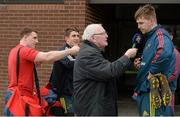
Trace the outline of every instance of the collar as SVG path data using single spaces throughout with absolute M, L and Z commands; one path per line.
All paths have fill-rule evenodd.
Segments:
M 93 43 L 88 40 L 84 40 L 83 43 L 84 43 L 92 47 L 93 47 L 102 52 L 104 52 L 104 49 L 102 49 L 97 46 Z
M 69 44 L 68 45 L 66 42 L 65 47 L 70 48 L 71 48 Z
M 162 27 L 159 23 L 158 25 L 153 28 L 152 29 L 151 31 L 146 34 L 144 34 L 148 37 L 152 35 L 156 30 Z

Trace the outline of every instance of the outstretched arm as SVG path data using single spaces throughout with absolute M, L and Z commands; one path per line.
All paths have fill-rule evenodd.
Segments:
M 72 55 L 77 54 L 78 50 L 79 52 L 79 47 L 77 46 L 76 46 L 72 47 L 72 48 L 60 51 L 55 51 L 43 52 L 39 52 L 36 57 L 34 61 L 35 62 L 54 62 L 63 58 L 69 55 Z

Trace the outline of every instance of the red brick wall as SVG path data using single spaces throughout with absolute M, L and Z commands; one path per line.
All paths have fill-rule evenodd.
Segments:
M 30 27 L 37 30 L 39 33 L 39 44 L 37 47 L 38 50 L 43 51 L 55 50 L 62 46 L 64 42 L 63 37 L 63 33 L 66 28 L 69 27 L 76 26 L 80 31 L 81 34 L 86 24 L 85 22 L 86 18 L 85 17 L 86 0 L 64 0 L 64 4 L 24 4 L 0 5 L 0 101 L 0 115 L 3 115 L 4 99 L 4 95 L 6 91 L 8 83 L 7 70 L 7 63 L 8 53 L 12 47 L 14 47 L 18 42 L 19 44 L 19 34 L 21 30 L 25 27 Z M 38 74 L 41 86 L 47 83 L 48 80 L 50 76 L 52 64 L 42 64 L 38 69 Z

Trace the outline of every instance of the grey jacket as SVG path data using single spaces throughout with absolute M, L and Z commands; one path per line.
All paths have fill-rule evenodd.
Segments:
M 117 115 L 116 94 L 116 82 L 115 78 L 118 78 L 130 64 L 131 63 L 129 58 L 125 56 L 123 56 L 115 61 L 114 62 L 110 62 L 104 58 L 102 54 L 100 49 L 94 44 L 88 41 L 84 41 L 78 54 L 74 65 L 74 70 L 73 74 L 74 74 L 73 80 L 74 92 L 73 98 L 74 96 L 74 102 L 73 107 L 74 105 L 75 114 L 78 116 L 87 116 L 91 115 L 91 116 L 95 115 L 97 116 L 104 115 L 102 116 L 111 115 Z

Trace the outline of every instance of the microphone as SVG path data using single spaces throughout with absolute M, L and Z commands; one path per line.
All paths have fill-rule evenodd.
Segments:
M 140 44 L 142 39 L 142 35 L 139 33 L 137 33 L 133 36 L 132 41 L 132 45 L 133 43 L 132 48 L 138 48 L 139 44 Z

